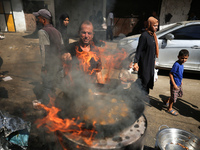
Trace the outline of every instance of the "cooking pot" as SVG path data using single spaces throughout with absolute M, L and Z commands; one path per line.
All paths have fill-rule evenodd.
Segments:
M 61 144 L 68 150 L 143 150 L 143 140 L 146 134 L 147 125 L 147 121 L 145 116 L 143 114 L 136 122 L 119 133 L 117 133 L 112 137 L 100 138 L 96 138 L 92 139 L 90 144 L 89 145 L 84 142 L 84 137 L 80 135 L 78 135 L 75 139 L 71 133 L 63 133 L 59 131 L 57 131 L 57 135 L 62 138 Z
M 161 125 L 159 129 L 159 131 L 156 136 L 156 140 L 155 149 L 160 150 L 200 150 L 200 139 L 196 136 L 191 133 L 180 129 L 174 128 L 169 128 L 169 127 L 165 125 Z M 168 127 L 161 130 L 160 129 L 162 126 L 165 126 Z
M 62 102 L 60 106 L 57 105 L 61 110 L 58 115 L 62 118 L 75 118 L 79 117 L 79 122 L 85 123 L 84 124 L 84 128 L 89 129 L 93 129 L 93 120 L 91 119 L 98 119 L 95 125 L 95 129 L 98 133 L 98 135 L 96 135 L 96 138 L 109 137 L 113 136 L 116 132 L 118 132 L 131 125 L 139 118 L 140 118 L 143 113 L 144 109 L 144 105 L 142 101 L 137 99 L 130 99 L 126 96 L 122 95 L 119 99 L 117 95 L 112 95 L 105 93 L 95 93 L 93 99 L 90 104 L 92 107 L 91 111 L 88 111 L 88 105 L 82 104 L 77 107 L 73 102 L 75 101 L 66 100 L 65 96 L 58 100 L 58 102 Z M 113 111 L 113 114 L 111 113 L 116 107 L 119 107 L 119 112 L 123 108 L 121 104 L 124 104 L 126 110 L 127 107 L 127 111 L 125 115 L 126 116 L 121 116 L 121 114 L 115 111 Z M 110 117 L 114 116 L 113 123 L 109 123 L 109 112 L 112 116 Z M 98 120 L 101 120 L 102 118 L 105 123 L 106 124 L 101 124 Z M 116 97 L 116 103 L 112 103 L 112 99 Z M 101 107 L 102 109 L 105 112 L 101 112 Z M 88 120 L 83 119 L 88 117 Z M 123 102 L 120 101 L 123 100 Z

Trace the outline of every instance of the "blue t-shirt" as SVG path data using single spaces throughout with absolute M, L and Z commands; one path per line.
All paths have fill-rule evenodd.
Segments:
M 179 61 L 176 61 L 173 66 L 170 72 L 173 74 L 174 80 L 177 86 L 180 86 L 182 81 L 184 68 L 184 65 L 181 65 L 177 62 Z M 170 79 L 170 84 L 173 85 L 171 81 Z

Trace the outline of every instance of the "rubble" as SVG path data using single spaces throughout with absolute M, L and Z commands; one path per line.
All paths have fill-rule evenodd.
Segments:
M 31 123 L 25 121 L 20 118 L 15 116 L 11 116 L 10 114 L 6 113 L 4 113 L 0 111 L 0 149 L 2 150 L 19 149 L 27 149 L 28 144 L 28 140 L 30 131 Z

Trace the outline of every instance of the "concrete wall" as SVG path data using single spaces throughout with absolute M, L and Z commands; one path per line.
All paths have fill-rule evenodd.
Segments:
M 68 14 L 70 17 L 70 22 L 69 22 L 67 34 L 71 36 L 77 36 L 80 23 L 85 20 L 89 20 L 89 18 L 93 13 L 94 9 L 96 13 L 100 10 L 101 10 L 104 16 L 106 14 L 103 11 L 106 11 L 105 6 L 106 1 L 104 0 L 55 0 L 55 4 L 56 20 L 55 20 L 57 25 L 59 22 L 59 18 L 62 13 L 68 13 Z
M 16 32 L 22 32 L 26 31 L 25 15 L 24 14 L 23 9 L 22 0 L 13 0 L 11 1 L 12 5 L 14 19 L 16 30 Z
M 52 20 L 55 25 L 56 18 L 55 20 L 55 5 L 54 0 L 44 0 L 44 2 L 48 7 L 48 8 L 51 13 L 53 17 Z M 55 0 L 55 1 L 56 1 L 57 0 Z
M 162 2 L 160 16 L 160 25 L 163 25 L 172 23 L 176 22 L 183 21 L 187 20 L 188 16 L 188 12 L 189 12 L 192 0 L 163 0 Z M 169 12 L 172 16 L 171 20 L 170 21 L 166 23 L 165 20 L 165 15 L 168 14 Z

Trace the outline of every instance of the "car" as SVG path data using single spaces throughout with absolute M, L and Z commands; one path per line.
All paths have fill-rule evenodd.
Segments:
M 157 38 L 158 38 L 159 50 L 159 58 L 156 59 L 156 68 L 165 69 L 171 69 L 174 63 L 174 62 L 179 59 L 177 58 L 178 54 L 181 49 L 187 49 L 189 52 L 189 57 L 187 61 L 184 65 L 184 70 L 187 71 L 200 73 L 200 20 L 195 20 L 197 21 L 185 21 L 172 24 L 167 27 L 162 29 L 162 30 L 156 32 Z M 140 35 L 140 34 L 137 35 L 130 36 L 122 39 L 118 42 L 118 49 L 125 49 L 128 55 L 132 53 L 134 57 L 138 43 Z

